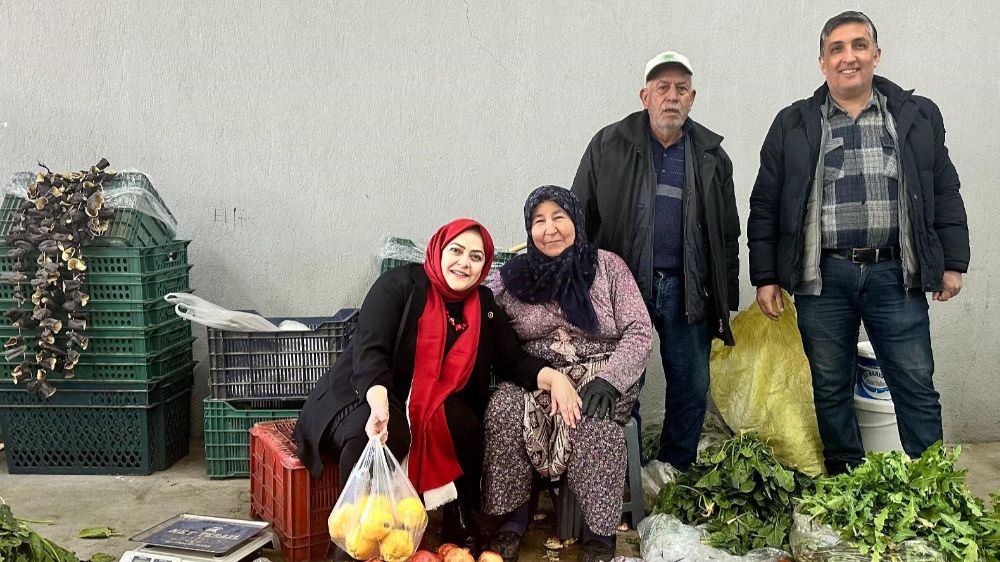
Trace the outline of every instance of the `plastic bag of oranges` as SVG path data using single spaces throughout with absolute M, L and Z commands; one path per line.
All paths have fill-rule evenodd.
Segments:
M 369 441 L 328 518 L 328 527 L 332 541 L 356 560 L 379 558 L 387 562 L 404 562 L 414 553 L 421 540 L 427 525 L 427 513 L 407 475 L 390 451 L 376 437 Z

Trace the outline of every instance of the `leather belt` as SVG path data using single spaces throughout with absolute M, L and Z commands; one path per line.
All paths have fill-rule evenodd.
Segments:
M 858 264 L 868 264 L 899 259 L 900 255 L 899 247 L 885 247 L 881 248 L 861 248 L 839 249 L 822 249 L 823 255 L 841 259 L 846 259 Z

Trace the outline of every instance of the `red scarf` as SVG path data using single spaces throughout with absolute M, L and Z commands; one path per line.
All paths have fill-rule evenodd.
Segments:
M 478 287 L 487 276 L 494 256 L 493 242 L 487 230 L 477 222 L 470 219 L 457 219 L 439 229 L 427 245 L 424 268 L 430 282 L 423 312 L 418 321 L 413 377 L 408 408 L 411 436 L 408 465 L 408 476 L 419 494 L 449 484 L 462 475 L 445 417 L 444 403 L 447 398 L 461 390 L 469 379 L 476 360 L 480 333 L 481 311 Z M 482 271 L 476 283 L 464 292 L 456 292 L 449 287 L 441 267 L 442 255 L 446 246 L 462 232 L 477 228 L 483 239 L 485 258 Z M 445 302 L 464 301 L 463 315 L 468 327 L 462 331 L 448 353 L 444 354 L 448 328 Z

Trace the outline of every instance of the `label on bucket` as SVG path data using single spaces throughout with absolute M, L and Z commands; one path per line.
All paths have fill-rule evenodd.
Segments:
M 885 400 L 891 400 L 891 396 L 880 367 L 870 342 L 859 342 L 857 358 L 857 394 L 864 397 Z

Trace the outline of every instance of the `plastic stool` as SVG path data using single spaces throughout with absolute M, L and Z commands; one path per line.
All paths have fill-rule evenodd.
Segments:
M 629 516 L 631 526 L 634 530 L 645 515 L 641 481 L 641 452 L 638 427 L 634 418 L 630 418 L 624 427 L 627 450 L 627 468 L 626 479 L 629 490 L 629 501 L 623 501 L 622 511 Z M 581 538 L 584 526 L 584 517 L 576 498 L 569 488 L 567 477 L 562 478 L 556 500 L 556 532 L 561 541 L 571 538 Z

